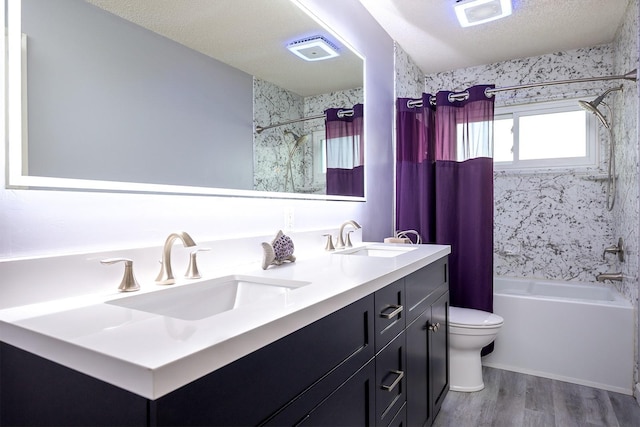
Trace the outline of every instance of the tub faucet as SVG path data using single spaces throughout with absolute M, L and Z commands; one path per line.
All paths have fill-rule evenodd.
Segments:
M 604 282 L 605 280 L 616 281 L 622 281 L 623 279 L 623 275 L 622 271 L 617 273 L 606 273 L 598 274 L 595 279 L 599 282 Z
M 339 230 L 337 243 L 335 247 L 339 249 L 339 248 L 350 247 L 352 246 L 351 243 L 350 239 L 347 239 L 347 245 L 345 245 L 345 243 L 344 230 L 347 225 L 351 225 L 355 229 L 359 229 L 362 227 L 354 220 L 348 220 L 341 225 Z
M 173 244 L 176 239 L 180 239 L 185 247 L 191 247 L 196 246 L 196 244 L 188 233 L 184 232 L 177 232 L 169 235 L 166 240 L 163 249 L 161 265 L 161 269 L 156 279 L 156 283 L 167 285 L 175 283 L 175 279 L 172 272 L 171 261 L 171 249 Z

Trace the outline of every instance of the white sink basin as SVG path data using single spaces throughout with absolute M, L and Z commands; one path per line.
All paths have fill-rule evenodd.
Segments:
M 305 282 L 236 275 L 219 278 L 139 295 L 129 296 L 109 301 L 105 303 L 122 307 L 185 320 L 199 320 L 274 296 L 286 294 L 291 291 L 309 284 L 311 282 Z
M 414 250 L 418 247 L 409 245 L 399 246 L 378 244 L 380 245 L 371 245 L 339 252 L 334 254 L 347 255 L 365 256 L 374 257 L 395 257 Z

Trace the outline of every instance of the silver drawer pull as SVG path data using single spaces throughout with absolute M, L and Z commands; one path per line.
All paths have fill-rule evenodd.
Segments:
M 403 306 L 401 305 L 390 305 L 383 310 L 392 309 L 394 310 L 392 312 L 387 313 L 381 312 L 379 316 L 387 319 L 390 319 L 396 316 L 401 312 L 403 311 Z
M 390 392 L 400 383 L 404 376 L 404 371 L 392 370 L 390 372 L 397 375 L 397 378 L 389 385 L 381 385 L 381 388 L 385 390 Z
M 438 321 L 437 323 L 428 325 L 428 328 L 430 331 L 437 332 L 440 327 L 440 323 Z

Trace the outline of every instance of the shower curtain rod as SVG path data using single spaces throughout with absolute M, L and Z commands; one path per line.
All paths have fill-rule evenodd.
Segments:
M 325 118 L 325 114 L 321 114 L 312 116 L 295 119 L 266 126 L 256 126 L 256 133 L 260 134 L 263 131 L 272 128 L 290 124 L 305 121 L 323 118 Z M 355 113 L 353 109 L 341 109 L 337 114 L 339 118 L 347 116 L 351 116 Z
M 511 90 L 525 89 L 544 86 L 548 86 L 564 84 L 579 83 L 599 81 L 620 80 L 620 79 L 633 81 L 637 81 L 637 69 L 635 69 L 623 75 L 619 75 L 596 77 L 579 78 L 573 79 L 525 84 L 491 89 L 489 88 L 485 90 L 485 95 L 490 98 L 494 93 Z M 449 94 L 449 101 L 459 101 L 466 100 L 469 95 L 468 91 Z M 422 107 L 422 100 L 407 101 L 408 108 Z M 435 96 L 430 96 L 430 104 L 435 106 Z

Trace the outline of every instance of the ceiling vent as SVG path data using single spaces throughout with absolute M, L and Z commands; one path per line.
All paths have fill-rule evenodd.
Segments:
M 457 0 L 454 6 L 455 12 L 459 22 L 462 27 L 474 26 L 502 18 L 511 15 L 512 9 L 511 0 Z
M 299 57 L 307 61 L 316 61 L 323 60 L 339 56 L 338 47 L 325 38 L 321 36 L 315 36 L 295 41 L 287 45 L 287 48 L 293 53 Z

